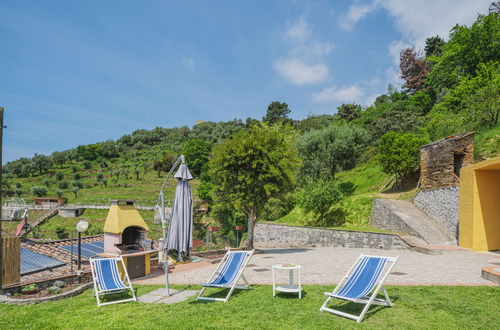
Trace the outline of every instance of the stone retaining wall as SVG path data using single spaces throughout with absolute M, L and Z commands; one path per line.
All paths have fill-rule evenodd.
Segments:
M 306 227 L 299 227 L 275 224 L 257 223 L 255 227 L 254 244 L 256 248 L 281 248 L 304 247 L 336 247 L 359 248 L 398 249 L 407 249 L 411 247 L 397 235 L 371 232 L 338 230 Z
M 459 187 L 449 187 L 445 188 L 430 190 L 426 190 L 418 192 L 412 203 L 416 206 L 436 223 L 442 227 L 449 235 L 451 237 L 458 239 L 459 213 Z

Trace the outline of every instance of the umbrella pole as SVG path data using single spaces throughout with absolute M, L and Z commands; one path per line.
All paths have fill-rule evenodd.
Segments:
M 168 252 L 167 245 L 168 234 L 170 230 L 170 224 L 167 232 L 166 225 L 166 218 L 165 209 L 164 194 L 165 188 L 175 168 L 181 163 L 185 163 L 184 155 L 181 155 L 176 161 L 173 165 L 168 174 L 162 186 L 157 204 L 158 205 L 159 203 L 161 208 L 160 213 L 161 218 L 163 233 L 163 251 L 165 262 L 164 260 L 165 278 L 165 284 L 166 292 L 167 296 L 170 296 L 169 288 L 168 271 L 169 273 L 168 264 Z

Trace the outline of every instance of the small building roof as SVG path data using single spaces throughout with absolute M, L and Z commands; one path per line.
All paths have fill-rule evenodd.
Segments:
M 439 144 L 440 144 L 446 141 L 446 142 L 451 141 L 462 139 L 471 135 L 473 135 L 476 133 L 474 132 L 468 132 L 464 133 L 452 136 L 449 136 L 445 138 L 435 141 L 432 142 L 428 144 L 424 145 L 420 147 L 421 149 L 424 148 Z

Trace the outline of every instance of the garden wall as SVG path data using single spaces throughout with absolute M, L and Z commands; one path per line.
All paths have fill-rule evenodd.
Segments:
M 459 202 L 460 194 L 459 187 L 447 187 L 447 188 L 419 191 L 413 201 L 414 205 L 416 206 L 434 221 L 442 227 L 449 235 L 451 237 L 458 239 L 459 209 Z
M 359 248 L 398 249 L 406 249 L 410 248 L 408 244 L 402 240 L 398 235 L 391 234 L 356 231 L 351 231 L 306 227 L 301 227 L 273 224 L 257 223 L 255 227 L 254 242 L 255 247 L 260 248 L 281 248 L 304 247 L 336 247 Z

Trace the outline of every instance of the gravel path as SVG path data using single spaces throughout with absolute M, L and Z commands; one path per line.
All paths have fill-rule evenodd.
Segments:
M 428 255 L 416 252 L 404 250 L 386 250 L 342 248 L 295 248 L 291 249 L 263 249 L 261 253 L 254 255 L 250 261 L 244 274 L 248 281 L 253 284 L 272 284 L 271 266 L 275 264 L 286 262 L 302 265 L 302 284 L 336 284 L 361 253 L 385 256 L 400 256 L 387 280 L 387 284 L 418 285 L 495 285 L 494 283 L 481 278 L 481 268 L 490 265 L 500 265 L 500 255 L 492 253 L 477 253 L 470 251 L 460 251 L 446 252 L 441 255 Z M 206 264 L 205 267 L 179 272 L 173 272 L 169 278 L 171 284 L 197 284 L 205 282 L 218 264 Z M 163 284 L 163 275 L 139 281 L 144 284 Z M 281 271 L 279 279 L 281 283 L 287 282 L 286 271 Z

